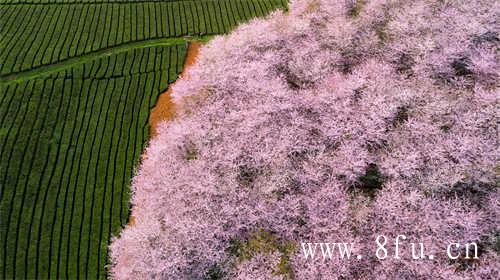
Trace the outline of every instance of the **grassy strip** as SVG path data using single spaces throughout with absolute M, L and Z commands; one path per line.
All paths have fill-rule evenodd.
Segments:
M 129 43 L 88 53 L 81 56 L 67 59 L 58 63 L 39 67 L 24 71 L 10 74 L 0 77 L 0 84 L 18 83 L 37 77 L 45 77 L 51 74 L 59 72 L 84 63 L 104 57 L 114 55 L 136 49 L 146 48 L 160 46 L 171 46 L 187 42 L 194 41 L 205 42 L 214 36 L 212 35 L 205 35 L 201 36 L 189 36 L 170 38 L 155 39 Z

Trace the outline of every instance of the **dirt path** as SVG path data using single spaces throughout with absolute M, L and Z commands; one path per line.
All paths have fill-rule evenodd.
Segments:
M 156 137 L 157 133 L 157 128 L 159 124 L 163 121 L 171 119 L 174 117 L 175 107 L 171 97 L 172 87 L 177 82 L 174 82 L 168 86 L 167 91 L 160 94 L 156 104 L 152 110 L 149 118 L 150 130 L 150 138 Z M 200 48 L 203 44 L 201 42 L 193 41 L 189 43 L 186 58 L 184 64 L 183 69 L 177 80 L 182 77 L 185 78 L 189 78 L 189 74 L 188 71 L 189 67 L 193 65 L 199 53 Z M 131 214 L 129 218 L 128 226 L 135 226 L 135 217 Z
M 157 134 L 157 128 L 160 122 L 162 121 L 171 119 L 174 115 L 174 105 L 171 97 L 172 87 L 176 82 L 170 84 L 167 91 L 159 95 L 157 103 L 152 110 L 149 120 L 150 128 L 150 133 L 151 137 L 155 137 Z M 188 76 L 188 68 L 195 62 L 202 44 L 199 42 L 194 41 L 189 43 L 187 54 L 182 72 L 179 76 L 179 78 Z

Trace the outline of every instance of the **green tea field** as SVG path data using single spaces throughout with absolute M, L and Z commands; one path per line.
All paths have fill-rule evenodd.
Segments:
M 286 0 L 148 0 L 131 1 L 125 0 L 0 0 L 0 279 L 88 279 L 107 278 L 107 247 L 112 236 L 116 236 L 129 219 L 130 182 L 149 136 L 148 117 L 160 94 L 174 81 L 182 70 L 189 42 L 209 39 L 211 35 L 227 33 L 239 23 L 279 8 L 286 9 Z

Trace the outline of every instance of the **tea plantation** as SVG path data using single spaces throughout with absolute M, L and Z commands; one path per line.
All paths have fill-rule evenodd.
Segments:
M 48 0 L 0 0 L 0 278 L 93 279 L 106 277 L 107 247 L 112 236 L 117 235 L 129 216 L 130 182 L 149 134 L 148 117 L 160 93 L 164 92 L 182 70 L 189 40 L 206 40 L 209 36 L 228 32 L 240 22 L 264 15 L 277 8 L 286 8 L 286 1 L 277 0 L 124 1 Z

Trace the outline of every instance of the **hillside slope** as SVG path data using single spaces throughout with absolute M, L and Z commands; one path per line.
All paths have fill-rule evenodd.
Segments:
M 258 16 L 264 16 L 279 8 L 286 9 L 286 0 L 0 0 L 0 279 L 107 279 L 108 246 L 112 235 L 118 234 L 129 218 L 129 196 L 131 180 L 150 135 L 149 115 L 154 105 L 165 99 L 159 94 L 176 80 L 183 67 L 188 42 L 208 40 L 213 35 L 229 32 L 240 23 Z
M 119 279 L 498 279 L 499 192 L 496 179 L 498 172 L 498 27 L 495 20 L 500 10 L 498 1 L 367 0 L 363 1 L 317 0 L 293 0 L 288 13 L 276 12 L 266 19 L 255 20 L 240 27 L 228 36 L 216 38 L 201 50 L 198 63 L 191 68 L 190 79 L 180 80 L 173 89 L 179 109 L 175 120 L 164 123 L 146 151 L 147 156 L 133 181 L 134 226 L 126 228 L 111 246 L 112 276 Z M 365 256 L 360 260 L 306 260 L 301 251 L 300 242 L 355 242 L 355 254 Z M 386 235 L 391 245 L 397 233 L 408 237 L 401 259 L 394 258 L 394 249 L 388 245 L 390 255 L 381 261 L 374 258 L 376 236 Z M 445 255 L 448 242 L 477 242 L 479 247 L 479 260 L 450 259 Z M 412 260 L 408 242 L 424 242 L 426 255 L 433 254 L 435 259 Z

